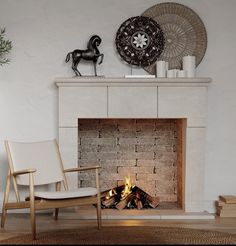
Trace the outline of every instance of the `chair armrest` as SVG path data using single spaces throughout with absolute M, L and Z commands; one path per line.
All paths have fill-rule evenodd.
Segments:
M 36 169 L 26 169 L 24 170 L 20 170 L 12 173 L 13 176 L 16 176 L 26 174 L 33 173 L 37 171 Z
M 75 168 L 65 169 L 64 171 L 65 173 L 70 172 L 76 172 L 89 170 L 102 168 L 100 167 L 102 166 L 89 166 L 87 167 L 83 167 Z

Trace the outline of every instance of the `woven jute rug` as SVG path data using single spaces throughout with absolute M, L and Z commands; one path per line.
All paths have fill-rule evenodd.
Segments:
M 124 227 L 104 227 L 100 230 L 93 228 L 83 228 L 71 229 L 56 231 L 51 231 L 37 234 L 37 240 L 33 241 L 30 234 L 25 235 L 12 238 L 0 242 L 0 244 L 35 244 L 33 245 L 42 244 L 62 244 L 66 245 L 70 244 L 79 245 L 105 245 L 130 244 L 135 245 L 140 244 L 144 245 L 151 244 L 155 245 L 172 244 L 201 244 L 207 245 L 211 244 L 215 245 L 219 244 L 223 244 L 227 245 L 232 244 L 236 244 L 236 235 L 226 233 L 211 231 L 199 230 L 182 228 L 154 227 Z

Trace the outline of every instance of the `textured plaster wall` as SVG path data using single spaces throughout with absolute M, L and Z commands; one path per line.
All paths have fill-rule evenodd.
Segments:
M 85 48 L 88 39 L 93 33 L 101 36 L 103 40 L 101 50 L 105 55 L 104 61 L 98 69 L 98 73 L 108 76 L 122 76 L 130 73 L 130 69 L 117 56 L 114 45 L 115 34 L 121 23 L 129 17 L 139 15 L 148 8 L 162 1 L 155 0 L 67 0 L 0 0 L 0 26 L 7 28 L 7 37 L 13 41 L 14 48 L 10 54 L 11 62 L 8 66 L 0 67 L 0 199 L 1 201 L 7 170 L 7 165 L 3 141 L 7 139 L 22 141 L 34 141 L 53 138 L 57 137 L 57 90 L 53 81 L 55 77 L 65 77 L 74 75 L 69 65 L 64 63 L 65 55 L 70 51 L 76 48 Z M 185 4 L 197 12 L 205 24 L 208 35 L 208 46 L 205 57 L 197 69 L 197 76 L 212 77 L 213 81 L 209 88 L 209 95 L 207 141 L 205 177 L 205 207 L 208 211 L 213 212 L 213 201 L 221 194 L 236 194 L 236 153 L 235 149 L 236 143 L 236 116 L 235 112 L 236 104 L 235 66 L 236 48 L 236 33 L 234 29 L 236 20 L 236 0 L 182 0 L 177 2 Z M 81 73 L 91 74 L 93 67 L 87 64 L 81 67 Z M 144 70 L 135 70 L 134 73 L 145 74 Z

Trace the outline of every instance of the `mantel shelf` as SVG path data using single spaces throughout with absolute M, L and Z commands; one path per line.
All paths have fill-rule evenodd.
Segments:
M 55 82 L 58 87 L 65 87 L 88 86 L 142 86 L 159 86 L 163 87 L 168 86 L 208 86 L 212 79 L 208 77 L 200 78 L 137 78 L 133 78 L 111 77 L 101 77 L 97 76 L 99 77 L 73 77 L 57 78 L 56 77 Z

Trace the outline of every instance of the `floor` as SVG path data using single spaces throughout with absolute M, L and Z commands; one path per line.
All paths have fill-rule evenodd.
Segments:
M 216 217 L 215 219 L 193 220 L 189 219 L 175 220 L 168 219 L 168 220 L 163 219 L 159 220 L 143 220 L 137 219 L 133 220 L 129 219 L 121 220 L 117 219 L 115 220 L 107 219 L 103 220 L 103 226 L 151 226 L 174 227 L 190 228 L 212 230 L 216 231 L 227 232 L 236 234 L 236 218 L 222 218 Z M 68 212 L 68 217 L 66 212 L 63 212 L 57 221 L 54 220 L 52 213 L 43 213 L 37 214 L 37 232 L 41 232 L 53 230 L 58 229 L 65 229 L 83 227 L 83 226 L 92 227 L 97 226 L 96 220 L 90 219 L 78 219 L 76 216 L 76 212 L 74 217 L 71 212 Z M 31 233 L 29 214 L 12 214 L 8 214 L 6 222 L 4 229 L 0 229 L 0 240 L 9 238 L 23 234 Z

